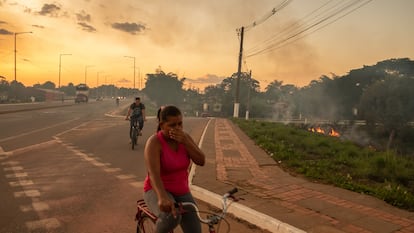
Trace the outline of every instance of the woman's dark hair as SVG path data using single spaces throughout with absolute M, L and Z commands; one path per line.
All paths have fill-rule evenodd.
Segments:
M 171 116 L 177 116 L 181 115 L 181 111 L 175 106 L 169 105 L 171 106 L 161 106 L 158 110 L 157 115 L 158 123 L 159 123 L 162 121 L 167 121 L 167 118 Z M 160 125 L 158 124 L 157 132 L 161 130 Z

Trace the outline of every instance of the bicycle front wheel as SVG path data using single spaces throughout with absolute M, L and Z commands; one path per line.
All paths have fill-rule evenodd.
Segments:
M 155 220 L 146 215 L 143 215 L 138 223 L 137 228 L 137 233 L 155 233 Z
M 134 148 L 137 142 L 137 138 L 138 136 L 137 131 L 138 130 L 134 129 L 133 128 L 131 138 L 131 142 L 132 150 L 134 150 Z

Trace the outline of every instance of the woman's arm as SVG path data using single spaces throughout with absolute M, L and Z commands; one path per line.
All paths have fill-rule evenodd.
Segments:
M 204 153 L 198 146 L 194 141 L 190 135 L 184 132 L 185 138 L 185 139 L 183 142 L 187 150 L 188 154 L 194 163 L 200 166 L 203 166 L 205 163 L 205 157 L 206 157 Z
M 145 146 L 144 155 L 146 166 L 148 170 L 151 182 L 152 187 L 156 193 L 158 198 L 158 204 L 161 211 L 166 212 L 172 212 L 173 216 L 176 216 L 173 200 L 170 199 L 165 189 L 161 179 L 161 168 L 160 163 L 161 145 L 156 135 L 152 135 L 148 140 Z

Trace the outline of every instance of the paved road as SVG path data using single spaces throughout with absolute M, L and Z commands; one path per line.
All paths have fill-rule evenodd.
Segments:
M 105 114 L 115 109 L 111 102 L 94 102 L 87 105 L 78 105 L 27 111 L 15 111 L 0 115 L 0 145 L 2 149 L 0 153 L 0 198 L 3 202 L 0 213 L 0 232 L 117 232 L 134 232 L 135 226 L 133 219 L 136 200 L 141 197 L 143 180 L 146 172 L 143 160 L 143 143 L 155 129 L 155 119 L 148 118 L 138 149 L 131 151 L 127 135 L 128 123 L 123 117 L 116 114 Z M 188 118 L 185 127 L 199 141 L 209 118 Z M 233 232 L 250 232 L 251 226 L 241 221 L 229 218 Z M 200 201 L 200 208 L 206 210 L 215 208 Z M 255 232 L 266 232 L 259 229 L 253 228 Z

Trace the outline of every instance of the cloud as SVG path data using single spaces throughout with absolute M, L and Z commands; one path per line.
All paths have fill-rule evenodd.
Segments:
M 226 77 L 220 77 L 216 75 L 212 74 L 206 74 L 205 76 L 197 78 L 197 79 L 186 78 L 186 81 L 190 83 L 207 84 L 216 84 L 221 82 Z
M 61 8 L 58 6 L 54 4 L 44 4 L 41 10 L 41 11 L 37 12 L 41 15 L 46 16 L 48 15 L 53 17 L 57 17 L 59 12 Z
M 127 79 L 124 78 L 117 81 L 119 83 L 130 83 L 131 81 Z
M 92 26 L 88 24 L 81 22 L 77 24 L 80 25 L 82 28 L 82 30 L 90 32 L 95 32 L 96 30 L 97 29 Z
M 91 22 L 91 15 L 86 13 L 86 12 L 82 10 L 81 12 L 76 14 L 76 17 L 78 21 L 85 22 Z
M 5 29 L 1 29 L 0 27 L 0 35 L 13 35 L 13 32 L 11 32 Z
M 114 23 L 110 26 L 115 29 L 129 33 L 133 35 L 135 35 L 140 32 L 144 31 L 146 29 L 145 25 L 141 24 L 133 23 L 124 22 L 126 23 Z
M 32 26 L 37 28 L 44 29 L 45 27 L 41 25 L 32 25 Z

